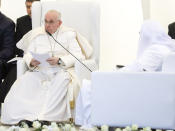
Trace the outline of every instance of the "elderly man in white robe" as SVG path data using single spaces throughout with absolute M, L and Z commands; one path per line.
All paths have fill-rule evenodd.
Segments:
M 164 58 L 170 53 L 175 51 L 175 41 L 169 37 L 159 23 L 149 20 L 143 23 L 140 33 L 140 38 L 138 48 L 137 59 L 131 64 L 119 70 L 119 71 L 124 72 L 141 72 L 146 71 L 153 72 L 161 71 Z M 81 125 L 82 125 L 82 128 L 90 128 L 92 127 L 91 122 L 91 100 L 93 96 L 91 96 L 91 90 L 92 90 L 91 86 L 91 82 L 87 80 L 83 80 L 83 85 L 80 91 L 79 95 L 77 99 L 76 110 L 76 115 L 75 120 L 76 124 Z
M 72 77 L 69 69 L 73 67 L 76 59 L 73 57 L 64 49 L 57 43 L 53 39 L 46 31 L 48 32 L 68 50 L 73 54 L 80 60 L 86 59 L 85 58 L 77 41 L 76 37 L 76 33 L 70 30 L 64 31 L 63 30 L 61 18 L 61 14 L 55 10 L 51 10 L 46 13 L 45 18 L 45 28 L 43 28 L 43 33 L 39 33 L 32 38 L 30 43 L 27 48 L 25 53 L 24 58 L 30 70 L 28 71 L 22 76 L 14 83 L 5 100 L 2 111 L 1 122 L 5 124 L 16 124 L 23 120 L 27 120 L 32 121 L 36 120 L 53 121 L 67 121 L 71 116 L 70 106 L 68 92 L 68 88 L 70 88 L 72 81 Z M 48 53 L 51 57 L 46 60 L 48 64 L 43 64 L 38 60 L 34 59 L 31 52 L 38 54 Z

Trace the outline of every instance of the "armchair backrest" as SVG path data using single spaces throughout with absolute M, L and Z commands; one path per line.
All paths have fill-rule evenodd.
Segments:
M 93 47 L 94 50 L 92 58 L 94 58 L 97 63 L 99 63 L 99 55 L 100 47 L 99 49 L 100 43 L 100 33 L 99 29 L 100 25 L 100 10 L 99 5 L 91 2 L 75 1 L 48 1 L 46 2 L 34 2 L 32 5 L 32 28 L 35 28 L 40 26 L 43 24 L 45 13 L 49 10 L 53 9 L 57 10 L 62 13 L 62 18 L 63 24 L 67 26 L 75 29 L 87 39 Z

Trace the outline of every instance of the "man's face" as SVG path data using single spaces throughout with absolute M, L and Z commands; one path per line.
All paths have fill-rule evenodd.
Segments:
M 55 33 L 62 23 L 62 22 L 60 19 L 59 21 L 57 15 L 53 14 L 55 13 L 47 13 L 45 16 L 45 30 L 52 34 Z
M 31 18 L 31 12 L 32 2 L 25 2 L 26 6 L 27 13 Z

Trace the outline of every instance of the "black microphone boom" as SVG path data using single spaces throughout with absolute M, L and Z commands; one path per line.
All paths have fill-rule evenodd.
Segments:
M 57 43 L 63 48 L 70 54 L 77 60 L 80 62 L 78 63 L 80 63 L 85 67 L 91 72 L 93 71 L 82 62 L 74 55 L 68 50 L 59 42 L 53 37 L 51 33 L 46 30 L 47 34 L 51 36 L 54 40 L 56 43 Z

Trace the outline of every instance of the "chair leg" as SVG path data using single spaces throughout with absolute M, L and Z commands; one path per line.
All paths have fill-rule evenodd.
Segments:
M 69 119 L 70 123 L 74 123 L 74 118 L 71 118 Z
M 0 103 L 0 117 L 2 113 L 2 109 L 3 103 Z

